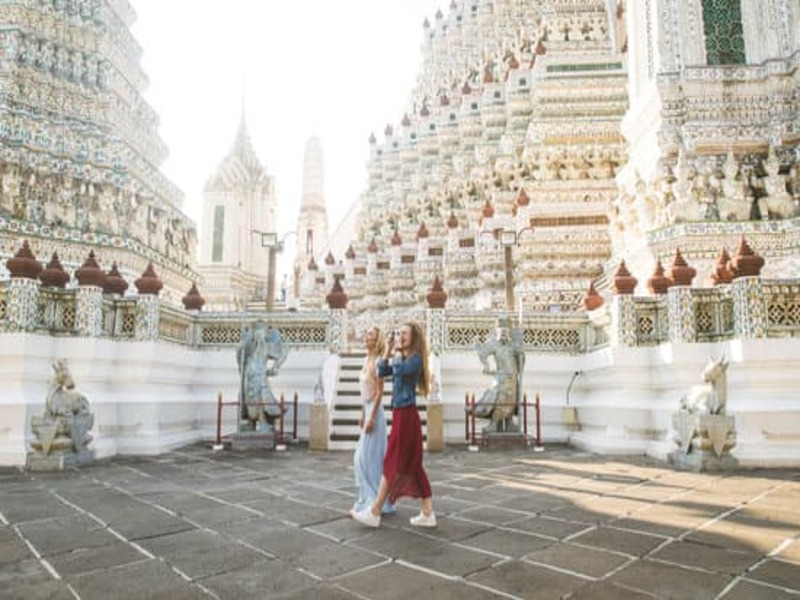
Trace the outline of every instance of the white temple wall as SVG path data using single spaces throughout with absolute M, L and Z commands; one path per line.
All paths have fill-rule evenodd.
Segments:
M 51 362 L 66 357 L 78 391 L 88 399 L 95 417 L 92 446 L 98 458 L 120 455 L 155 455 L 193 442 L 216 439 L 217 393 L 222 392 L 224 402 L 236 401 L 239 385 L 234 348 L 218 351 L 200 351 L 162 342 L 111 341 L 106 339 L 53 337 L 22 333 L 0 334 L 0 466 L 24 465 L 31 436 L 30 418 L 43 413 L 52 371 Z M 272 385 L 276 396 L 283 392 L 287 403 L 298 393 L 298 436 L 307 439 L 308 404 L 313 401 L 313 391 L 327 351 L 291 352 Z M 222 435 L 232 433 L 236 424 L 236 406 L 224 406 Z M 291 432 L 291 408 L 284 426 L 288 436 Z

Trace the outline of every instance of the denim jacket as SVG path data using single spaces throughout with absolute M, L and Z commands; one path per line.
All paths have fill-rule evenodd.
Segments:
M 396 356 L 390 363 L 388 359 L 383 358 L 378 360 L 377 365 L 379 377 L 392 376 L 392 397 L 391 402 L 392 408 L 402 408 L 416 405 L 416 388 L 422 372 L 422 360 L 417 353 L 405 359 Z

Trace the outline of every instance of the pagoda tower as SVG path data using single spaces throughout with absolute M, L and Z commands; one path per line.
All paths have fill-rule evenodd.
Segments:
M 127 0 L 107 0 L 68 2 L 23 2 L 0 0 L 0 243 L 3 248 L 19 247 L 23 230 L 40 256 L 56 251 L 66 266 L 80 266 L 90 245 L 105 264 L 116 262 L 127 279 L 140 274 L 152 259 L 166 287 L 161 297 L 178 301 L 195 279 L 196 225 L 182 212 L 183 194 L 158 171 L 168 152 L 157 131 L 159 118 L 142 96 L 149 82 L 140 64 L 142 50 L 130 32 L 136 14 Z
M 268 250 L 261 245 L 261 233 L 276 233 L 277 200 L 274 180 L 260 162 L 252 146 L 243 109 L 237 135 L 230 151 L 207 182 L 203 193 L 202 232 L 198 270 L 204 277 L 206 306 L 218 310 L 243 309 L 249 301 L 265 301 L 269 271 Z
M 300 298 L 300 285 L 312 260 L 318 264 L 323 264 L 321 253 L 328 245 L 328 219 L 325 200 L 323 152 L 321 142 L 318 137 L 311 137 L 307 142 L 304 155 L 302 193 L 297 226 L 297 245 L 294 263 L 294 284 L 292 288 L 292 297 Z

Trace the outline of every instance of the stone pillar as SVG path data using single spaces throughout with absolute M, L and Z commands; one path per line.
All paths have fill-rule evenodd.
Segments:
M 619 346 L 634 347 L 637 345 L 637 327 L 635 298 L 632 295 L 624 294 L 613 296 L 611 306 L 611 315 L 614 337 L 614 343 Z
M 150 294 L 141 294 L 138 298 L 136 304 L 135 333 L 134 337 L 138 341 L 152 341 L 157 340 L 159 336 L 160 304 L 158 297 Z
M 427 450 L 430 452 L 442 452 L 444 448 L 443 419 L 443 404 L 440 402 L 428 402 L 426 409 L 427 431 Z
M 101 337 L 103 330 L 103 316 L 102 312 L 103 296 L 103 292 L 101 287 L 92 285 L 82 285 L 78 287 L 76 297 L 76 329 L 79 335 L 89 337 Z
M 141 341 L 153 341 L 159 338 L 159 322 L 160 318 L 158 294 L 163 287 L 163 284 L 155 272 L 151 261 L 141 276 L 134 283 L 139 293 L 136 306 L 135 339 Z
M 767 311 L 760 278 L 755 275 L 735 278 L 731 284 L 731 293 L 733 300 L 734 324 L 735 335 L 740 338 L 745 339 L 763 338 L 767 336 Z
M 22 277 L 12 277 L 10 282 L 7 312 L 7 319 L 9 330 L 14 331 L 31 331 L 36 328 L 38 319 L 39 285 L 39 280 Z
M 670 341 L 674 343 L 691 343 L 696 341 L 697 333 L 697 328 L 691 288 L 687 286 L 672 286 L 667 291 L 667 305 L 669 336 Z
M 14 256 L 6 261 L 6 266 L 11 278 L 7 308 L 7 314 L 8 328 L 13 331 L 31 331 L 36 328 L 38 319 L 39 283 L 38 277 L 42 270 L 42 265 L 37 261 L 30 248 L 26 239 L 22 246 Z
M 309 450 L 328 451 L 329 429 L 329 418 L 327 404 L 316 402 L 310 405 L 309 428 Z
M 347 347 L 347 311 L 344 309 L 331 309 L 330 314 L 330 321 L 328 331 L 328 343 L 330 352 L 335 353 L 346 351 Z

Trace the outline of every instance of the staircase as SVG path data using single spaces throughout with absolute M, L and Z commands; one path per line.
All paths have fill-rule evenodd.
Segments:
M 334 400 L 330 411 L 329 450 L 355 450 L 359 436 L 359 422 L 361 407 L 359 376 L 365 357 L 365 353 L 341 353 L 339 369 Z M 387 434 L 390 429 L 392 420 L 391 403 L 391 379 L 384 380 L 383 403 L 387 421 Z M 427 422 L 424 405 L 418 405 L 419 412 L 423 427 L 423 439 L 425 439 Z

